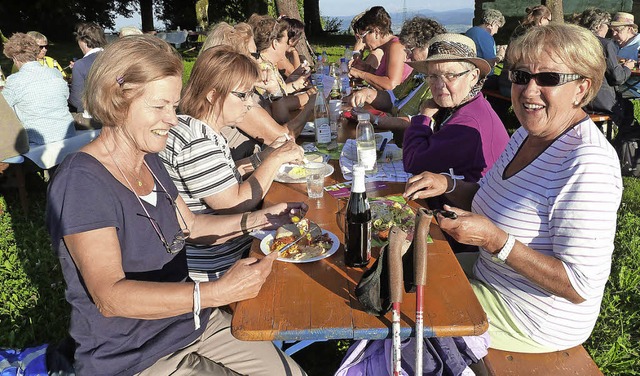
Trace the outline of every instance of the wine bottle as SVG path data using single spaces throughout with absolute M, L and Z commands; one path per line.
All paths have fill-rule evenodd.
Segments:
M 316 137 L 316 146 L 326 148 L 331 142 L 331 132 L 329 114 L 328 106 L 325 97 L 323 84 L 321 80 L 317 85 L 318 93 L 317 91 L 314 107 L 314 122 Z
M 356 129 L 356 139 L 358 164 L 362 165 L 365 169 L 366 173 L 377 173 L 377 160 L 375 136 L 374 130 L 369 120 L 369 113 L 361 113 L 357 115 L 358 123 Z
M 353 178 L 351 192 L 347 207 L 345 222 L 345 265 L 352 267 L 363 267 L 367 265 L 371 257 L 371 228 L 372 224 L 371 211 L 367 198 L 365 186 L 365 171 L 363 166 L 359 165 L 354 165 Z

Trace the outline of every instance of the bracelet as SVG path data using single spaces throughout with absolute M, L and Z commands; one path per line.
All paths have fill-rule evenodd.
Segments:
M 454 172 L 453 168 L 450 168 L 448 173 L 444 172 L 440 173 L 442 175 L 448 176 L 452 179 L 453 183 L 453 187 L 448 191 L 443 192 L 446 194 L 453 192 L 455 189 L 457 180 L 463 180 L 465 176 L 459 175 L 455 175 Z
M 494 259 L 498 262 L 502 263 L 506 263 L 508 257 L 513 249 L 515 245 L 516 240 L 514 236 L 510 234 L 507 234 L 508 236 L 507 240 L 503 247 L 501 248 L 499 252 L 495 254 Z
M 260 158 L 258 153 L 253 153 L 249 158 L 250 162 L 254 169 L 254 170 L 258 168 L 262 162 Z
M 193 306 L 194 324 L 195 330 L 199 329 L 201 325 L 199 316 L 201 311 L 201 301 L 200 290 L 199 286 L 200 282 L 195 280 L 194 284 L 193 301 Z
M 249 213 L 250 212 L 246 212 L 242 214 L 242 215 L 240 223 L 241 230 L 243 235 L 247 235 L 250 232 L 247 227 L 247 220 Z

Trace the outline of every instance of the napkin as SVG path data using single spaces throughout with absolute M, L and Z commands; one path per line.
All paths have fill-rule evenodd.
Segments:
M 364 180 L 369 181 L 375 180 L 379 181 L 402 182 L 406 182 L 412 175 L 404 171 L 403 163 L 401 158 L 396 158 L 397 155 L 401 155 L 401 149 L 394 144 L 388 144 L 387 148 L 382 156 L 378 161 L 378 171 L 374 174 L 367 174 Z M 345 180 L 352 180 L 352 175 L 353 167 L 357 162 L 357 148 L 355 139 L 348 139 L 344 146 L 339 161 L 342 173 Z M 391 161 L 387 162 L 386 156 L 389 154 L 393 155 Z

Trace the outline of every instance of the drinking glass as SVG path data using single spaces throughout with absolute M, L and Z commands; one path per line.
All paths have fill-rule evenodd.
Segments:
M 309 197 L 315 199 L 323 197 L 323 189 L 325 170 L 325 163 L 316 162 L 313 162 L 305 164 L 306 179 L 307 185 L 307 192 Z

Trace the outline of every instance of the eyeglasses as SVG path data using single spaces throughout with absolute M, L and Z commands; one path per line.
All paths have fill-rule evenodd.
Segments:
M 246 92 L 231 91 L 231 93 L 243 101 L 243 102 L 248 100 L 252 97 L 253 93 L 254 90 L 252 89 Z
M 258 59 L 261 57 L 259 52 L 250 52 L 250 54 L 253 58 L 257 60 Z
M 434 74 L 428 74 L 425 76 L 429 82 L 435 82 L 439 79 L 447 83 L 450 83 L 456 80 L 460 77 L 470 72 L 472 70 L 467 70 L 462 72 L 456 73 Z
M 416 48 L 414 47 L 409 48 L 405 47 L 404 50 L 407 56 L 411 56 L 413 51 Z
M 522 85 L 527 85 L 533 78 L 538 86 L 548 87 L 560 86 L 573 81 L 584 78 L 578 74 L 570 73 L 542 72 L 534 74 L 520 70 L 509 70 L 509 79 L 513 84 Z
M 371 30 L 365 30 L 365 31 L 361 33 L 357 33 L 355 34 L 356 38 L 361 39 L 362 39 L 369 33 L 370 33 Z
M 42 51 L 42 49 L 48 48 L 48 44 L 46 45 L 39 45 L 39 47 Z

